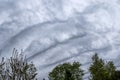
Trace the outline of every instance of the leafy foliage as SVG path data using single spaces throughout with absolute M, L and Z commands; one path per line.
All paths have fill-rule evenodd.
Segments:
M 0 80 L 37 80 L 36 77 L 37 73 L 36 72 L 37 70 L 33 63 L 28 63 L 26 57 L 23 56 L 22 52 L 19 54 L 14 48 L 12 57 L 9 57 L 11 58 L 5 61 L 5 60 L 3 57 L 0 63 Z M 117 68 L 115 67 L 113 62 L 112 61 L 106 62 L 100 58 L 98 56 L 96 52 L 95 56 L 94 54 L 92 58 L 92 63 L 89 68 L 90 75 L 89 80 L 120 80 L 120 71 L 115 69 Z M 53 72 L 50 72 L 48 77 L 49 79 L 50 80 L 83 80 L 83 74 L 84 76 L 83 70 L 79 67 L 81 67 L 81 64 L 78 62 L 73 62 L 72 64 L 70 63 L 64 63 L 57 66 L 51 71 Z M 45 80 L 45 78 L 42 79 Z
M 90 80 L 115 80 L 115 71 L 116 69 L 113 63 L 114 62 L 108 61 L 110 62 L 106 63 L 101 59 L 99 58 L 97 54 L 95 54 L 92 58 L 93 63 L 91 65 L 89 69 L 90 73 L 91 73 Z
M 82 78 L 83 74 L 84 76 L 83 71 L 80 67 L 82 65 L 78 63 L 80 62 L 74 62 L 73 64 L 67 63 L 62 64 L 55 67 L 52 72 L 49 73 L 49 79 L 52 80 L 82 80 Z
M 13 56 L 5 62 L 4 63 L 4 59 L 2 59 L 2 62 L 0 64 L 0 80 L 37 80 L 35 78 L 37 74 L 36 71 L 37 71 L 33 63 L 30 63 L 30 65 L 27 61 L 26 57 L 23 56 L 21 52 L 21 54 L 18 54 L 17 50 L 14 49 L 13 54 Z

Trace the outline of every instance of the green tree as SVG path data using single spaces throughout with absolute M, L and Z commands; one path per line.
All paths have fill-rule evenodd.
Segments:
M 116 80 L 115 73 L 116 68 L 113 63 L 112 61 L 108 61 L 110 62 L 106 63 L 105 70 L 106 68 L 106 76 L 108 80 Z
M 105 72 L 104 67 L 104 62 L 101 58 L 100 60 L 97 54 L 95 54 L 92 58 L 93 63 L 91 65 L 89 69 L 90 73 L 91 73 L 90 78 L 90 80 L 104 80 L 104 74 L 103 73 Z M 102 77 L 101 78 L 101 76 L 102 76 Z
M 98 57 L 97 52 L 92 58 L 92 63 L 89 69 L 89 70 L 91 74 L 89 80 L 115 80 L 115 76 L 114 78 L 115 74 L 115 69 L 116 69 L 112 61 L 110 61 L 106 63 L 101 59 Z
M 26 57 L 23 56 L 22 53 L 20 55 L 17 51 L 17 50 L 14 49 L 13 54 L 14 55 L 4 62 L 3 59 L 0 65 L 2 65 L 2 67 L 0 67 L 0 77 L 1 79 L 0 80 L 36 80 L 36 77 L 37 73 L 36 72 L 37 70 L 33 63 L 28 63 Z
M 67 63 L 61 64 L 55 67 L 52 72 L 49 73 L 49 79 L 52 80 L 82 80 L 82 78 L 84 74 L 83 75 L 83 70 L 79 67 L 82 65 L 78 62 L 74 62 L 73 64 Z

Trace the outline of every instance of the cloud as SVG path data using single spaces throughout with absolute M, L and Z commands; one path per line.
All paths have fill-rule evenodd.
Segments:
M 119 42 L 120 22 L 119 24 L 120 16 L 119 18 L 120 10 L 119 1 L 115 0 L 109 0 L 111 1 L 103 0 L 100 1 L 98 0 L 49 0 L 51 1 L 45 0 L 16 0 L 18 1 L 12 0 L 0 0 L 0 47 L 1 53 L 0 55 L 3 56 L 9 57 L 12 53 L 13 48 L 17 48 L 19 51 L 22 49 L 28 57 L 29 62 L 30 61 L 34 61 L 35 64 L 39 70 L 38 72 L 40 73 L 40 78 L 45 77 L 46 77 L 49 71 L 56 65 L 64 62 L 81 61 L 81 60 L 87 75 L 86 77 L 89 76 L 88 72 L 86 69 L 89 65 L 90 61 L 89 61 L 94 52 L 98 52 L 100 56 L 101 57 L 108 60 L 114 60 L 115 64 L 119 67 L 119 62 L 115 61 L 119 59 Z M 44 73 L 39 71 L 41 71 L 41 68 L 44 72 Z

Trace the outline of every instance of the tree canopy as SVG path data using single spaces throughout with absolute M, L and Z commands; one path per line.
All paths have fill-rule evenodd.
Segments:
M 84 74 L 82 69 L 79 67 L 82 65 L 78 62 L 74 62 L 73 64 L 67 63 L 61 64 L 55 67 L 52 72 L 49 73 L 49 79 L 52 80 L 82 80 L 82 78 Z
M 37 80 L 36 76 L 37 74 L 37 70 L 34 64 L 33 63 L 29 63 L 26 58 L 25 55 L 24 57 L 21 51 L 20 55 L 16 49 L 13 50 L 13 55 L 9 59 L 5 60 L 4 56 L 0 62 L 0 80 Z M 120 70 L 116 70 L 116 67 L 115 67 L 113 62 L 111 61 L 106 61 L 106 63 L 103 59 L 99 58 L 97 53 L 95 53 L 92 57 L 92 62 L 89 68 L 90 75 L 89 80 L 120 80 Z M 83 80 L 84 72 L 81 68 L 81 64 L 78 62 L 74 62 L 72 63 L 68 62 L 66 63 L 60 64 L 55 67 L 49 74 L 48 76 L 49 80 Z M 42 79 L 45 80 L 45 78 Z
M 90 75 L 91 73 L 90 78 L 90 80 L 115 80 L 115 73 L 116 69 L 112 61 L 107 62 L 105 63 L 101 58 L 100 59 L 96 53 L 92 58 L 92 63 L 90 67 L 89 66 Z
M 33 63 L 28 63 L 26 59 L 22 54 L 18 54 L 17 50 L 14 49 L 13 54 L 13 56 L 9 59 L 5 61 L 3 57 L 2 60 L 0 64 L 0 80 L 36 80 L 36 77 L 37 73 L 36 72 L 37 70 Z

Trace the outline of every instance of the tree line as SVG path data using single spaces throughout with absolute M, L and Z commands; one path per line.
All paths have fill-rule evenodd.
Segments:
M 5 58 L 3 57 L 0 62 L 0 80 L 40 80 L 38 79 L 37 78 L 37 69 L 33 63 L 29 63 L 26 58 L 21 52 L 20 55 L 16 49 L 14 49 L 13 52 L 12 57 L 8 58 L 10 59 L 5 60 Z M 98 54 L 96 52 L 92 57 L 92 62 L 89 67 L 88 70 L 90 74 L 90 77 L 89 75 L 88 80 L 120 80 L 120 71 L 116 69 L 115 65 L 114 65 L 113 61 L 111 61 L 105 62 L 103 59 L 99 58 Z M 82 66 L 79 62 L 75 62 L 71 63 L 69 62 L 65 62 L 67 63 L 60 64 L 55 67 L 50 73 L 49 71 L 48 79 L 51 80 L 83 80 L 83 78 L 84 74 L 85 74 L 83 69 L 80 67 Z M 46 78 L 42 79 L 45 80 L 45 79 Z

